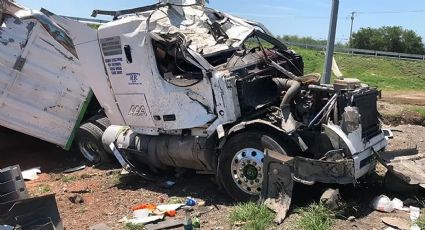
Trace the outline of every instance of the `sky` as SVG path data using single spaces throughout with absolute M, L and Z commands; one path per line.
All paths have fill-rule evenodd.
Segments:
M 331 0 L 239 0 L 210 0 L 209 8 L 210 7 L 245 18 L 262 22 L 265 25 L 271 30 L 274 35 L 287 35 L 310 36 L 317 39 L 326 39 L 329 27 L 329 21 L 331 5 Z M 425 0 L 340 0 L 339 17 L 337 33 L 337 42 L 347 42 L 349 38 L 351 19 L 351 12 L 356 12 L 353 28 L 354 32 L 363 27 L 400 26 L 404 28 L 413 30 L 419 34 L 425 41 Z M 45 8 L 57 14 L 78 17 L 89 18 L 93 9 L 116 10 L 138 7 L 155 3 L 158 0 L 15 0 L 19 3 L 29 8 L 36 9 Z

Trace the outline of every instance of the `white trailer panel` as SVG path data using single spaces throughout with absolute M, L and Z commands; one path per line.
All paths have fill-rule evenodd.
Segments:
M 79 124 L 92 95 L 90 88 L 83 80 L 84 76 L 80 63 L 75 53 L 72 41 L 67 40 L 65 31 L 55 23 L 39 12 L 19 12 L 26 16 L 20 19 L 16 17 L 7 17 L 0 28 L 0 125 L 41 139 L 68 149 L 72 143 L 74 130 Z

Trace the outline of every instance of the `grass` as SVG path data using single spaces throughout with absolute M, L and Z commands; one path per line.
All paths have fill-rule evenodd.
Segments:
M 417 112 L 424 120 L 425 118 L 425 107 L 414 107 L 414 112 Z
M 230 222 L 232 226 L 241 225 L 243 229 L 250 230 L 261 230 L 268 229 L 272 226 L 275 217 L 275 213 L 270 210 L 263 204 L 258 204 L 251 202 L 250 203 L 240 204 L 234 207 L 230 214 Z
M 126 224 L 124 229 L 127 230 L 143 230 L 145 229 L 144 225 L 140 224 L 136 224 L 128 223 Z
M 418 219 L 417 219 L 415 223 L 417 224 L 420 229 L 425 229 L 425 215 L 423 214 L 422 213 Z M 425 210 L 422 210 L 423 213 Z
M 47 185 L 43 184 L 41 184 L 37 186 L 37 193 L 41 195 L 46 194 L 51 192 L 51 188 Z
M 69 175 L 65 175 L 62 177 L 62 181 L 65 183 L 71 182 L 76 180 L 78 178 L 75 176 Z
M 420 91 L 425 89 L 425 61 L 415 61 L 392 59 L 376 57 L 355 56 L 346 54 L 336 54 L 335 58 L 342 73 L 347 77 L 357 78 L 370 85 L 389 91 Z M 321 73 L 323 72 L 324 60 L 325 56 L 323 52 L 295 47 L 293 47 L 297 52 L 303 56 L 305 65 L 305 73 L 309 73 L 316 72 Z
M 302 208 L 297 210 L 301 216 L 297 224 L 298 229 L 307 230 L 331 230 L 334 223 L 335 213 L 320 203 L 311 203 L 308 207 Z

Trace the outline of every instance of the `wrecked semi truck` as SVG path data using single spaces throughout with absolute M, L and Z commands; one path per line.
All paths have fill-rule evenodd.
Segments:
M 119 11 L 94 10 L 93 15 L 102 14 L 114 16 L 114 20 L 94 30 L 80 23 L 57 16 L 43 9 L 43 14 L 62 28 L 72 39 L 84 77 L 112 124 L 103 134 L 103 145 L 127 168 L 148 179 L 154 179 L 159 172 L 177 168 L 193 169 L 201 173 L 215 175 L 219 184 L 236 200 L 248 200 L 258 197 L 264 189 L 263 183 L 269 177 L 267 149 L 283 157 L 290 157 L 296 161 L 288 172 L 276 169 L 272 173 L 306 184 L 317 182 L 345 184 L 354 183 L 375 169 L 376 160 L 374 154 L 385 150 L 388 139 L 381 128 L 378 117 L 377 104 L 378 91 L 353 79 L 339 79 L 332 85 L 320 85 L 320 74 L 304 74 L 303 58 L 273 37 L 263 25 L 211 9 L 195 1 L 173 1 L 169 0 L 149 6 Z
M 45 15 L 37 11 L 30 10 L 10 1 L 0 0 L 0 126 L 15 130 L 57 145 L 67 150 L 74 149 L 80 152 L 90 161 L 94 163 L 100 161 L 99 156 L 107 156 L 101 145 L 101 139 L 103 132 L 110 124 L 108 118 L 104 115 L 100 106 L 87 83 L 84 82 L 85 75 L 73 43 L 79 41 L 70 37 L 69 33 Z

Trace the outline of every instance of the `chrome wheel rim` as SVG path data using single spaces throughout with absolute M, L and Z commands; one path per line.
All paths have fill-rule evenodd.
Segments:
M 264 155 L 263 151 L 253 148 L 246 148 L 241 150 L 236 153 L 232 160 L 231 167 L 231 174 L 234 181 L 238 188 L 244 192 L 251 195 L 258 195 L 261 193 L 263 178 L 263 167 Z
M 100 156 L 98 147 L 91 141 L 87 139 L 83 140 L 80 140 L 79 143 L 79 147 L 80 151 L 84 157 L 88 160 L 93 163 L 97 163 L 100 159 Z

